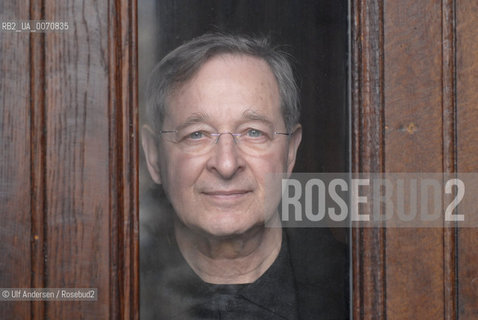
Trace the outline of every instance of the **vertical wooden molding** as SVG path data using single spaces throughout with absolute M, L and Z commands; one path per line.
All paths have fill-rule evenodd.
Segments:
M 443 172 L 446 174 L 456 173 L 456 111 L 456 38 L 456 29 L 455 0 L 442 0 L 442 96 L 443 140 Z M 454 226 L 444 222 L 444 226 L 443 239 L 444 243 L 443 248 L 444 252 L 443 256 L 444 262 L 444 319 L 457 319 L 457 290 L 456 259 L 457 233 Z M 444 197 L 444 201 L 448 198 L 452 197 Z
M 31 288 L 42 288 L 46 287 L 47 279 L 45 264 L 47 253 L 47 227 L 46 210 L 47 206 L 46 199 L 46 160 L 45 156 L 46 152 L 46 126 L 45 119 L 46 115 L 45 96 L 45 33 L 30 33 L 30 128 L 31 158 L 30 162 L 31 166 L 31 264 L 32 273 L 31 282 Z M 29 20 L 42 20 L 45 16 L 43 0 L 31 0 L 30 5 Z M 46 303 L 43 301 L 31 301 L 31 319 L 44 319 L 46 312 Z
M 122 198 L 120 185 L 121 177 L 117 174 L 120 164 L 116 158 L 122 154 L 121 141 L 118 141 L 117 132 L 121 129 L 117 127 L 120 116 L 117 104 L 118 96 L 121 97 L 120 77 L 117 68 L 120 52 L 116 42 L 116 38 L 121 26 L 121 21 L 116 12 L 116 7 L 117 3 L 113 0 L 109 0 L 108 5 L 108 54 L 109 60 L 108 65 L 109 69 L 108 76 L 109 87 L 108 98 L 109 138 L 109 184 L 109 199 L 110 203 L 109 207 L 110 247 L 110 269 L 109 273 L 110 279 L 110 292 L 109 311 L 110 319 L 118 319 L 120 314 L 119 270 L 119 250 L 122 250 L 119 246 L 120 233 L 118 229 L 122 215 L 123 209 L 121 202 Z
M 461 173 L 478 173 L 478 142 L 476 138 L 478 134 L 478 110 L 477 106 L 478 94 L 476 88 L 478 84 L 478 32 L 478 2 L 471 0 L 455 1 L 456 27 L 456 77 L 457 141 L 456 145 L 457 151 L 457 170 Z M 457 229 L 457 260 L 458 298 L 457 310 L 459 319 L 475 319 L 478 312 L 478 251 L 476 247 L 478 240 L 478 228 L 465 228 Z M 462 206 L 461 211 L 465 216 L 476 213 L 476 204 L 468 206 Z M 476 189 L 471 186 L 469 193 L 472 199 L 476 199 Z
M 112 238 L 110 253 L 111 258 L 110 267 L 110 297 L 110 319 L 139 319 L 139 237 L 138 176 L 138 113 L 137 78 L 137 1 L 110 0 L 108 13 L 109 39 L 109 76 L 110 90 L 109 94 L 110 146 L 110 227 Z
M 384 152 L 384 64 L 383 60 L 384 46 L 383 0 L 353 0 L 351 5 L 352 29 L 352 122 L 352 172 L 357 173 L 364 173 L 383 172 L 385 159 Z M 353 283 L 353 319 L 386 319 L 385 245 L 386 235 L 384 228 L 352 228 Z

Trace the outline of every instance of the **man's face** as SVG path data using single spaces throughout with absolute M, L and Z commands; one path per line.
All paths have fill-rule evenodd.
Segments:
M 245 152 L 234 140 L 231 134 L 223 134 L 215 145 L 206 153 L 193 153 L 185 151 L 179 144 L 171 141 L 174 133 L 167 137 L 163 134 L 160 140 L 158 151 L 153 144 L 152 139 L 145 139 L 145 145 L 148 167 L 155 182 L 163 184 L 164 189 L 178 217 L 187 228 L 218 237 L 229 236 L 243 233 L 270 220 L 276 212 L 280 198 L 280 191 L 277 187 L 281 180 L 277 181 L 272 189 L 270 183 L 271 173 L 290 173 L 294 165 L 296 152 L 301 138 L 300 127 L 291 138 L 283 135 L 275 135 L 269 146 L 259 152 Z M 193 130 L 205 128 L 212 132 L 243 132 L 250 127 L 260 126 L 270 128 L 272 132 L 287 132 L 280 108 L 280 100 L 277 82 L 267 63 L 257 58 L 241 55 L 221 55 L 211 59 L 202 66 L 194 77 L 187 81 L 170 96 L 162 130 L 175 130 L 192 126 Z

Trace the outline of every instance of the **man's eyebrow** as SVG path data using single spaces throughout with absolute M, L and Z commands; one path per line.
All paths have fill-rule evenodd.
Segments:
M 185 121 L 177 127 L 177 130 L 180 130 L 185 128 L 191 125 L 200 123 L 204 123 L 208 121 L 210 117 L 206 114 L 198 112 L 199 113 L 194 113 L 187 117 Z
M 243 119 L 255 121 L 260 121 L 265 123 L 270 126 L 274 125 L 273 124 L 271 120 L 267 117 L 264 115 L 259 113 L 254 110 L 250 109 L 248 109 L 243 112 L 242 117 Z
M 210 116 L 207 114 L 201 112 L 197 112 L 192 114 L 186 118 L 186 120 L 175 129 L 180 130 L 192 125 L 200 123 L 208 123 L 210 120 Z M 273 127 L 273 123 L 269 118 L 264 115 L 259 113 L 252 109 L 246 109 L 242 114 L 242 119 L 249 121 L 259 121 L 264 123 L 268 126 Z

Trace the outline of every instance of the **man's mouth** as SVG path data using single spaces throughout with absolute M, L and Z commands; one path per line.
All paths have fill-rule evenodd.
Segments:
M 208 190 L 203 192 L 207 199 L 218 205 L 225 204 L 231 205 L 237 202 L 241 202 L 249 196 L 252 192 L 252 190 L 246 189 L 232 189 L 230 190 Z
M 220 190 L 204 191 L 203 193 L 208 196 L 223 197 L 227 197 L 242 196 L 251 192 L 251 190 L 245 190 L 239 189 L 237 190 Z

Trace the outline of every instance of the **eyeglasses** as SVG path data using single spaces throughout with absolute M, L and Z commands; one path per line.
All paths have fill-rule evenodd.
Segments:
M 255 155 L 267 152 L 274 140 L 278 135 L 283 136 L 290 136 L 294 133 L 283 132 L 279 132 L 264 128 L 248 128 L 243 130 L 238 133 L 228 132 L 215 132 L 203 129 L 189 128 L 178 130 L 162 130 L 158 133 L 165 136 L 166 140 L 175 144 L 184 152 L 196 155 L 202 155 L 210 152 L 219 141 L 222 135 L 231 135 L 235 144 L 242 151 L 248 154 Z

